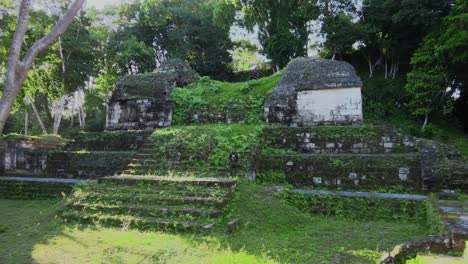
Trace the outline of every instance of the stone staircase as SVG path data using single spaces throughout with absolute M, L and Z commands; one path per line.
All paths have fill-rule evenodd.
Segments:
M 67 209 L 61 214 L 64 219 L 70 221 L 77 221 L 81 223 L 93 223 L 108 226 L 133 228 L 140 229 L 182 231 L 207 231 L 213 228 L 222 218 L 224 211 L 224 207 L 229 200 L 236 187 L 236 181 L 228 179 L 210 178 L 175 178 L 148 176 L 138 176 L 129 175 L 125 176 L 106 177 L 99 180 L 99 184 L 77 186 L 67 203 Z
M 220 173 L 219 168 L 211 168 L 205 164 L 209 156 L 209 151 L 207 148 L 201 149 L 186 149 L 182 146 L 168 146 L 168 145 L 164 138 L 152 139 L 154 138 L 147 138 L 143 144 L 133 156 L 127 167 L 122 173 L 124 175 L 165 175 L 173 173 L 179 174 L 195 174 L 198 176 L 202 176 L 217 177 Z M 205 172 L 199 171 L 202 166 Z

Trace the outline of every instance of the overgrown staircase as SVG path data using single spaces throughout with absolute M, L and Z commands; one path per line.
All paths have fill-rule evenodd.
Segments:
M 139 229 L 185 231 L 210 230 L 223 216 L 224 208 L 236 186 L 236 181 L 228 179 L 200 178 L 175 178 L 144 176 L 115 176 L 100 179 L 98 184 L 91 184 L 78 186 L 68 201 L 67 209 L 62 215 L 64 219 L 84 223 L 93 223 L 108 226 L 123 227 Z

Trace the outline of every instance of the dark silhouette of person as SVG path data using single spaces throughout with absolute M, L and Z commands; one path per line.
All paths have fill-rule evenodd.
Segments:
M 230 153 L 229 157 L 230 165 L 230 175 L 232 176 L 236 176 L 238 163 L 239 157 L 239 156 L 236 150 L 235 149 Z

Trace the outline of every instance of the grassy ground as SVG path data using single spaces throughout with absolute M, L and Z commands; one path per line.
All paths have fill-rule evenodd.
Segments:
M 168 234 L 153 232 L 128 231 L 128 230 L 66 225 L 53 218 L 60 206 L 60 201 L 22 201 L 0 200 L 0 210 L 2 214 L 0 221 L 0 263 L 184 263 L 372 263 L 384 252 L 396 244 L 426 235 L 424 227 L 415 224 L 380 222 L 361 222 L 307 215 L 292 207 L 285 204 L 273 193 L 260 186 L 243 183 L 229 211 L 229 218 L 241 218 L 241 229 L 229 236 L 221 226 L 209 235 L 196 235 Z

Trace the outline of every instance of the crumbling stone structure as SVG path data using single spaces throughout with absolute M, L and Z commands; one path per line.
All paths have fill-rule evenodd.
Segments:
M 46 167 L 46 164 L 48 152 L 62 146 L 62 141 L 53 140 L 53 135 L 50 141 L 46 138 L 37 138 L 24 136 L 26 137 L 18 137 L 2 139 L 0 141 L 0 173 L 3 175 L 16 175 L 27 176 L 42 175 Z
M 176 87 L 184 86 L 191 83 L 197 74 L 188 63 L 178 59 L 170 59 L 163 63 L 155 72 L 143 74 L 124 76 L 117 79 L 116 86 L 108 106 L 106 125 L 106 130 L 149 130 L 161 127 L 166 127 L 171 125 L 174 105 L 170 97 L 172 90 Z
M 417 191 L 430 191 L 453 190 L 457 189 L 468 192 L 468 164 L 463 158 L 460 152 L 453 147 L 433 141 L 400 134 L 398 130 L 392 127 L 363 125 L 357 126 L 335 126 L 290 127 L 280 126 L 266 127 L 261 135 L 265 149 L 256 160 L 256 170 L 258 178 L 284 178 L 287 182 L 297 186 L 330 187 L 355 189 L 373 189 L 385 186 L 390 186 Z
M 295 126 L 301 126 L 323 124 L 338 124 L 359 122 L 363 119 L 362 110 L 361 88 L 362 84 L 353 67 L 347 62 L 341 61 L 306 58 L 300 58 L 290 62 L 286 69 L 283 77 L 275 89 L 266 100 L 265 105 L 265 115 L 267 123 L 285 123 Z

